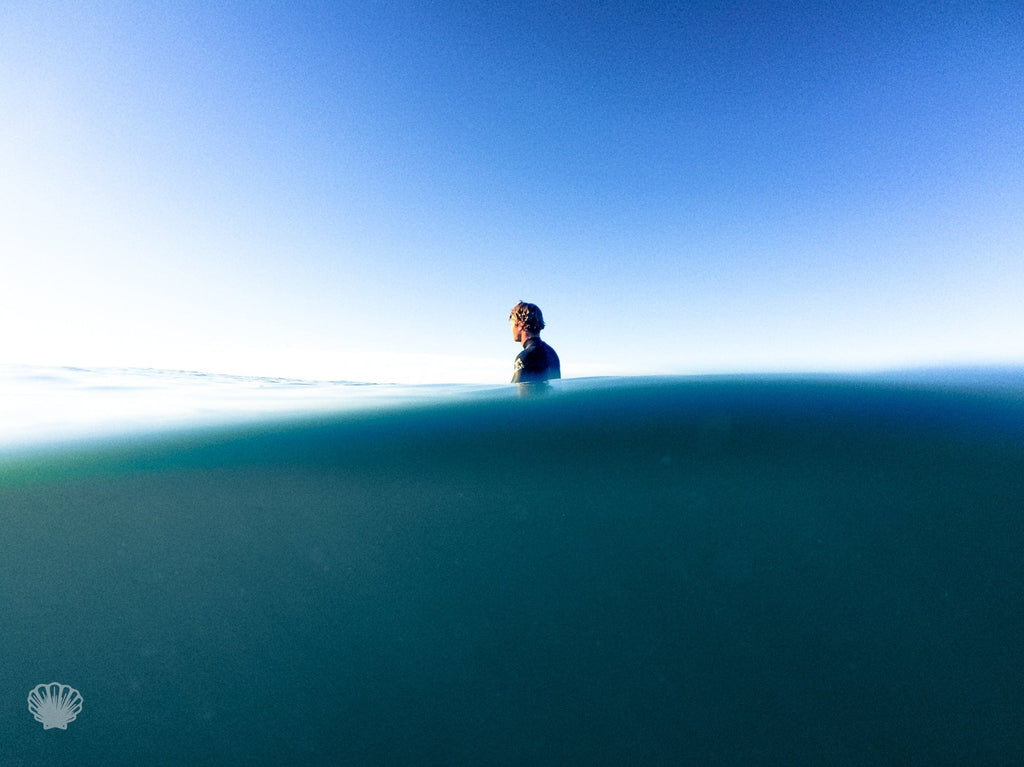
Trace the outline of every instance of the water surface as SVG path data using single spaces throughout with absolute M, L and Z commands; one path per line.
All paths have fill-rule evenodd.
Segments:
M 1021 764 L 1024 755 L 1024 397 L 1014 384 L 932 377 L 751 377 L 562 381 L 530 397 L 510 387 L 455 387 L 354 406 L 337 390 L 330 406 L 190 420 L 188 428 L 108 431 L 102 440 L 65 439 L 5 455 L 0 470 L 1 612 L 0 763 L 215 764 Z M 84 710 L 66 731 L 44 731 L 26 710 L 28 690 L 50 680 L 72 684 L 84 695 Z

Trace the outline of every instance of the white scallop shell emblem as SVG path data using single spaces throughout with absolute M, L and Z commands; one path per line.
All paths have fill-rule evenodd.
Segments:
M 44 730 L 55 728 L 66 730 L 69 723 L 75 720 L 82 709 L 83 699 L 80 692 L 70 686 L 55 682 L 47 684 L 40 684 L 31 691 L 28 697 L 28 708 L 36 720 L 42 723 Z

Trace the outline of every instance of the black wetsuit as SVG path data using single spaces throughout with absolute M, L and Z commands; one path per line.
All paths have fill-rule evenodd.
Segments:
M 555 351 L 538 337 L 534 337 L 527 340 L 522 351 L 516 358 L 514 365 L 514 373 L 511 383 L 522 383 L 537 382 L 560 378 L 560 361 Z

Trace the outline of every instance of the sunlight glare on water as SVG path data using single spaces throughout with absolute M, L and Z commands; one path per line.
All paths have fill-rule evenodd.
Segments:
M 102 438 L 110 435 L 150 432 L 212 424 L 238 423 L 258 419 L 391 407 L 484 390 L 508 391 L 509 387 L 484 386 L 371 384 L 209 374 L 196 372 L 143 369 L 1 366 L 0 371 L 0 449 L 80 439 Z

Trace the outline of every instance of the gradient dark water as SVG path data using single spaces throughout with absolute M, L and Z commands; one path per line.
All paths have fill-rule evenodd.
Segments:
M 0 482 L 0 764 L 642 764 L 1019 765 L 1024 761 L 1024 396 L 1016 386 L 951 388 L 851 380 L 696 379 L 606 384 L 565 382 L 544 396 L 463 401 L 147 439 L 4 460 Z M 83 711 L 66 731 L 44 731 L 26 710 L 27 691 L 50 680 L 74 685 L 85 698 Z

